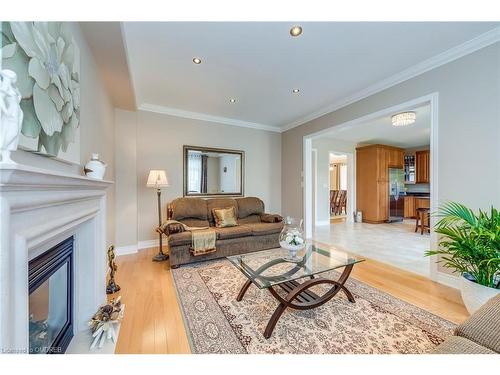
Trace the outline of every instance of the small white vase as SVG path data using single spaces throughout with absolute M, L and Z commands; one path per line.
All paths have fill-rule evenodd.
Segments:
M 463 302 L 469 313 L 472 314 L 480 308 L 484 304 L 490 299 L 500 293 L 500 289 L 491 288 L 477 283 L 468 279 L 462 275 L 460 289 Z
M 106 164 L 99 160 L 99 154 L 93 152 L 91 160 L 86 164 L 84 169 L 86 176 L 90 177 L 91 178 L 98 179 L 102 180 L 104 176 L 106 168 Z

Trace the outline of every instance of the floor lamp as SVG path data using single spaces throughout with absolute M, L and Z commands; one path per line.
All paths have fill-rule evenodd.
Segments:
M 161 189 L 164 187 L 168 187 L 169 185 L 166 174 L 165 170 L 150 170 L 147 182 L 147 187 L 155 188 L 157 189 L 158 209 L 158 224 L 160 227 L 162 223 L 161 206 Z M 159 262 L 167 260 L 169 257 L 169 255 L 163 253 L 162 242 L 162 235 L 163 234 L 159 233 L 159 253 L 153 257 L 153 261 Z

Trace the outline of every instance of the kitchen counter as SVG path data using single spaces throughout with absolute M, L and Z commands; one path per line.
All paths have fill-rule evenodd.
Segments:
M 407 196 L 418 198 L 425 198 L 429 199 L 430 197 L 430 193 L 423 193 L 411 192 L 407 192 L 406 195 Z
M 430 195 L 425 195 L 421 193 L 415 193 L 411 194 L 407 194 L 404 199 L 404 218 L 416 218 L 416 210 L 419 208 L 430 208 Z

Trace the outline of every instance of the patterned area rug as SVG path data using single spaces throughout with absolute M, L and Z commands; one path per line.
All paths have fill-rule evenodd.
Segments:
M 350 303 L 343 293 L 339 293 L 327 303 L 315 309 L 302 311 L 287 309 L 282 315 L 269 339 L 264 339 L 263 332 L 278 303 L 267 290 L 261 290 L 252 284 L 240 303 L 235 298 L 246 279 L 227 259 L 179 267 L 172 271 L 179 301 L 184 314 L 184 318 L 193 353 L 244 353 L 348 354 L 374 353 L 378 354 L 399 353 L 428 353 L 453 332 L 454 324 L 354 279 L 350 277 L 346 285 L 356 298 L 356 303 Z M 322 275 L 327 278 L 338 279 L 339 273 L 332 271 Z

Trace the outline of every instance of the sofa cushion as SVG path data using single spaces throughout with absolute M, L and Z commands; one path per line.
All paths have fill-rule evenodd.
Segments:
M 190 231 L 184 231 L 186 232 L 171 234 L 168 238 L 168 242 L 169 246 L 174 246 L 187 245 L 192 243 L 192 236 Z
M 238 220 L 238 224 L 242 225 L 243 224 L 256 223 L 260 223 L 261 221 L 261 216 L 257 214 L 253 214 L 243 218 L 239 218 Z
M 472 341 L 462 337 L 458 336 L 450 336 L 434 350 L 432 354 L 496 354 L 487 348 L 480 345 Z
M 250 236 L 252 235 L 252 229 L 246 226 L 233 226 L 235 227 L 214 228 L 217 234 L 217 239 L 223 240 L 226 239 L 238 238 Z
M 260 214 L 264 213 L 264 205 L 263 201 L 258 198 L 254 197 L 246 197 L 242 198 L 236 199 L 238 207 L 238 218 L 245 218 L 251 215 L 256 214 Z
M 254 236 L 259 236 L 277 233 L 281 232 L 281 231 L 283 227 L 283 223 L 279 222 L 281 223 L 256 223 L 241 225 L 251 228 L 253 237 Z
M 178 220 L 189 227 L 209 227 L 209 222 L 208 220 L 204 220 L 191 218 L 186 218 L 188 219 L 184 219 Z
M 207 199 L 206 202 L 208 210 L 209 216 L 209 220 L 211 223 L 215 223 L 215 219 L 213 215 L 213 209 L 226 208 L 234 207 L 235 216 L 238 217 L 238 207 L 235 199 L 229 198 L 215 198 L 211 199 Z
M 179 220 L 190 218 L 204 220 L 208 220 L 207 202 L 200 198 L 178 198 L 173 200 L 171 204 L 172 210 L 172 219 L 181 221 Z
M 455 331 L 455 334 L 473 341 L 494 351 L 500 354 L 500 293 L 497 296 L 492 298 L 468 319 L 457 327 Z

